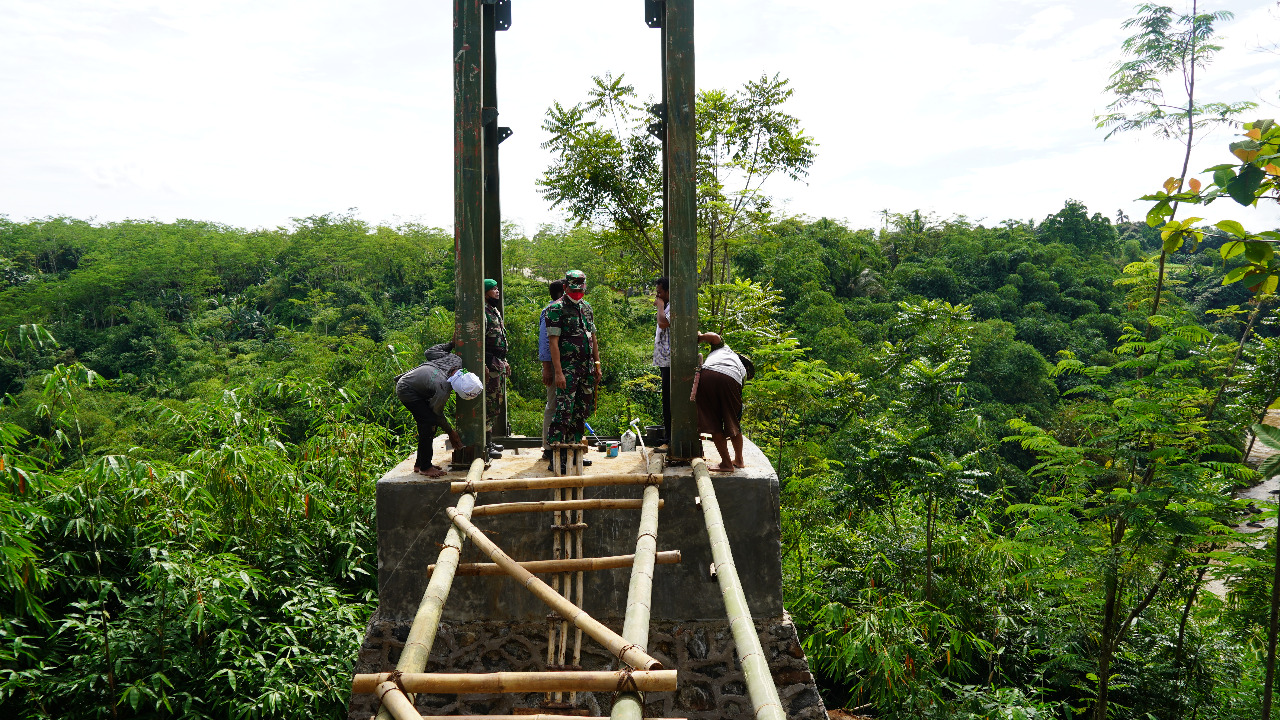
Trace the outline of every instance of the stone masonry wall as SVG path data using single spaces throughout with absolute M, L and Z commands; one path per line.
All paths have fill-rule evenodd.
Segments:
M 646 717 L 686 717 L 692 720 L 724 720 L 751 717 L 751 706 L 727 621 L 653 622 L 647 650 L 667 668 L 680 671 L 677 691 L 647 694 Z M 431 672 L 541 671 L 546 668 L 547 624 L 479 622 L 441 623 L 426 671 Z M 790 720 L 828 720 L 791 619 L 785 615 L 755 621 L 784 708 Z M 419 711 L 428 716 L 466 714 L 514 714 L 518 708 L 536 708 L 544 699 L 540 693 L 524 694 L 419 695 L 415 701 Z M 356 673 L 392 671 L 409 632 L 409 624 L 373 615 L 358 657 Z M 587 636 L 582 641 L 582 667 L 587 670 L 617 670 L 617 661 Z M 610 693 L 579 693 L 576 707 L 593 715 L 609 715 Z M 352 695 L 348 720 L 367 720 L 377 711 L 374 695 Z

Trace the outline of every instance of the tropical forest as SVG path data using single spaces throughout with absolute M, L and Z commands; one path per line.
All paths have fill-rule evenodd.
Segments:
M 1204 103 L 1195 89 L 1212 83 L 1216 14 L 1141 5 L 1129 22 L 1096 131 L 1171 137 L 1166 165 L 1134 169 L 1130 184 L 1149 212 L 1136 218 L 1068 198 L 1046 217 L 992 221 L 905 208 L 883 210 L 875 227 L 786 212 L 770 191 L 780 179 L 803 180 L 823 148 L 786 105 L 794 90 L 780 74 L 697 93 L 699 324 L 753 359 L 757 374 L 744 385 L 744 429 L 781 478 L 783 593 L 827 707 L 873 718 L 1250 719 L 1273 717 L 1280 579 L 1273 487 L 1280 468 L 1279 232 L 1262 219 L 1280 203 L 1280 127 L 1252 102 Z M 274 229 L 244 229 L 209 220 L 0 219 L 0 718 L 345 718 L 356 651 L 377 600 L 375 481 L 416 447 L 413 418 L 395 396 L 393 379 L 454 333 L 455 252 L 453 228 L 368 222 L 348 211 L 296 218 Z M 508 224 L 503 235 L 503 293 L 510 348 L 509 418 L 513 434 L 539 436 L 544 398 L 537 353 L 539 311 L 547 304 L 547 281 L 583 269 L 597 322 L 604 379 L 592 426 L 601 436 L 662 422 L 660 380 L 653 364 L 654 282 L 661 273 L 662 168 L 645 101 L 622 75 L 605 75 L 546 109 L 542 134 L 554 158 L 538 189 L 567 219 L 532 230 Z M 1191 148 L 1211 131 L 1212 167 L 1191 163 Z M 1196 215 L 1209 206 L 1234 218 L 1210 222 Z

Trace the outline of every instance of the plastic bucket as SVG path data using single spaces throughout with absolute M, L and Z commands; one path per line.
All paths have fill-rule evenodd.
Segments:
M 610 458 L 614 458 L 618 457 L 620 446 L 620 442 L 612 441 L 608 443 L 607 453 L 606 457 Z

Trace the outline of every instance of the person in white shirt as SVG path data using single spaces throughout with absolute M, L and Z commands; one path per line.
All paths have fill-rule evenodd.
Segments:
M 665 444 L 670 435 L 671 418 L 670 399 L 670 317 L 668 312 L 669 294 L 669 282 L 667 277 L 660 277 L 655 282 L 655 293 L 656 325 L 654 343 L 653 363 L 659 370 L 661 382 L 664 440 L 657 445 Z
M 712 348 L 701 367 L 697 386 L 696 403 L 699 431 L 710 434 L 720 456 L 720 464 L 709 469 L 719 472 L 731 472 L 736 468 L 746 467 L 743 457 L 743 439 L 740 425 L 743 383 L 747 377 L 747 370 L 739 355 L 729 347 L 717 333 L 699 333 L 697 341 L 709 343 Z M 730 441 L 733 445 L 734 455 L 731 463 L 728 448 Z

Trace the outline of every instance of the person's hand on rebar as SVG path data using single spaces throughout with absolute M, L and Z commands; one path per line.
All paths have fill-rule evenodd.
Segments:
M 597 360 L 594 364 L 594 374 L 597 384 L 602 381 L 602 366 Z

